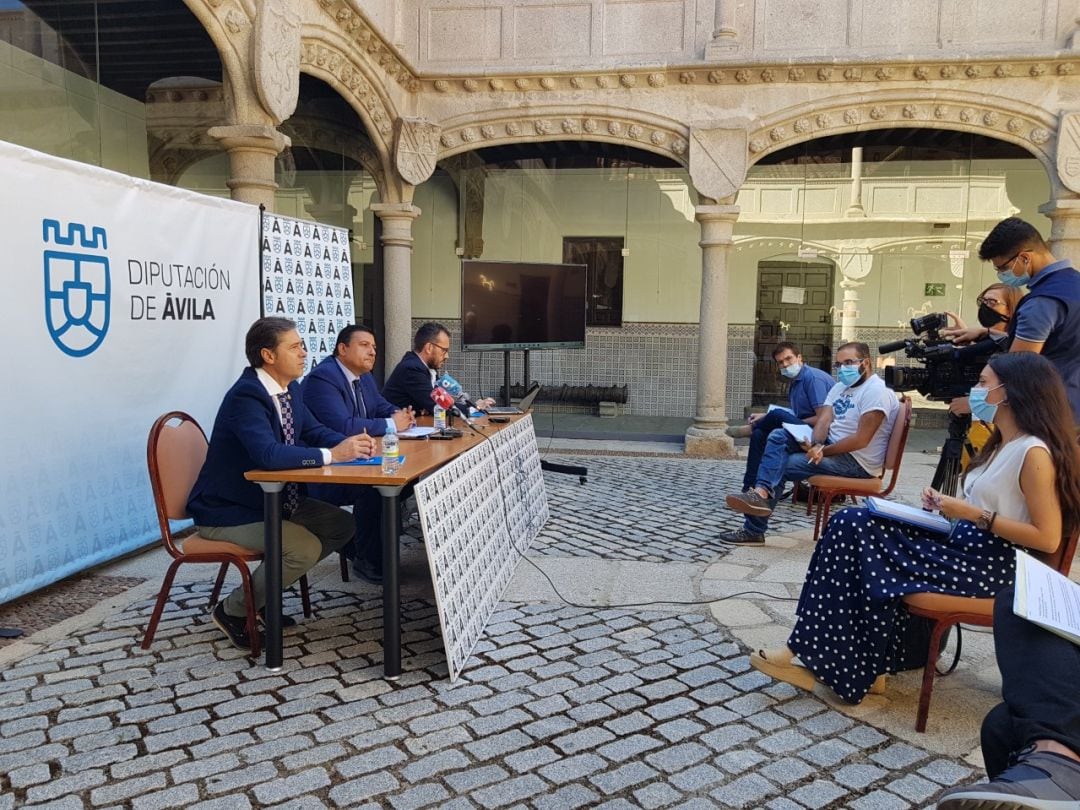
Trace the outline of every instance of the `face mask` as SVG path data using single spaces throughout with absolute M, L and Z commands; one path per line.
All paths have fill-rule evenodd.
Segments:
M 780 369 L 781 375 L 789 379 L 794 379 L 801 372 L 803 365 L 800 363 L 795 363 Z
M 980 304 L 978 310 L 978 322 L 983 326 L 987 328 L 991 328 L 999 323 L 1009 321 L 1008 317 L 998 312 L 985 304 Z
M 861 377 L 861 373 L 860 366 L 842 366 L 837 373 L 837 379 L 846 386 L 850 386 L 859 381 Z
M 1003 387 L 1000 385 L 990 389 L 976 387 L 971 389 L 969 393 L 969 404 L 973 417 L 981 421 L 989 423 L 993 421 L 998 408 L 998 404 L 991 404 L 986 401 L 989 392 L 998 388 Z
M 1020 288 L 1024 286 L 1028 283 L 1028 279 L 1027 275 L 1019 276 L 1014 275 L 1010 268 L 997 272 L 997 276 L 1000 283 L 1011 288 Z

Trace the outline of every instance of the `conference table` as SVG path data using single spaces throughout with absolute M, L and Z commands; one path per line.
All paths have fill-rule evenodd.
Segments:
M 282 615 L 282 491 L 287 483 L 373 485 L 381 496 L 381 535 L 383 551 L 383 656 L 384 676 L 389 680 L 395 680 L 401 676 L 399 545 L 400 530 L 399 495 L 404 487 L 459 457 L 523 416 L 514 414 L 497 424 L 485 417 L 473 420 L 475 431 L 458 419 L 456 425 L 464 435 L 450 439 L 402 439 L 399 444 L 405 460 L 394 474 L 384 475 L 378 465 L 335 464 L 317 468 L 248 471 L 244 477 L 260 485 L 264 494 L 265 553 L 263 564 L 266 580 L 265 629 L 265 666 L 272 671 L 281 670 L 283 658 Z M 419 424 L 431 424 L 431 417 L 419 419 Z

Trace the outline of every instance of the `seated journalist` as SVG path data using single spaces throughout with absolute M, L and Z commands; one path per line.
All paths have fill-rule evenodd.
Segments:
M 836 351 L 835 366 L 839 380 L 826 396 L 822 412 L 815 421 L 811 443 L 799 444 L 789 432 L 781 427 L 769 433 L 758 470 L 755 485 L 743 492 L 726 496 L 726 503 L 732 509 L 746 515 L 742 528 L 720 533 L 719 541 L 729 544 L 764 544 L 768 523 L 784 481 L 800 481 L 818 473 L 855 478 L 868 478 L 881 475 L 891 431 L 899 409 L 897 397 L 872 370 L 869 347 L 865 343 L 851 342 L 842 345 Z
M 366 433 L 371 436 L 379 436 L 407 429 L 415 424 L 412 406 L 399 409 L 379 394 L 371 371 L 376 361 L 376 342 L 374 332 L 365 325 L 348 325 L 337 336 L 334 354 L 324 359 L 309 373 L 301 384 L 304 399 L 312 414 L 327 427 L 347 435 Z M 357 576 L 370 583 L 381 583 L 382 555 L 380 532 L 381 516 L 380 496 L 373 487 L 349 485 L 311 485 L 308 490 L 313 497 L 338 505 L 352 504 L 356 530 L 354 538 L 344 549 Z
M 304 372 L 306 350 L 292 320 L 271 316 L 256 321 L 246 333 L 245 352 L 250 365 L 227 392 L 216 416 L 206 457 L 187 504 L 199 534 L 208 539 L 226 541 L 260 551 L 264 550 L 263 493 L 258 485 L 243 478 L 252 469 L 290 469 L 372 457 L 376 442 L 368 435 L 348 436 L 324 426 L 310 414 L 297 381 Z M 302 485 L 288 484 L 283 491 L 282 556 L 282 587 L 289 587 L 321 559 L 343 547 L 353 536 L 353 520 L 344 510 L 305 495 Z M 249 649 L 243 588 L 237 588 L 214 608 L 211 618 L 235 647 Z M 263 563 L 251 575 L 256 609 L 263 610 L 266 588 Z M 286 627 L 296 622 L 286 618 Z
M 413 350 L 403 356 L 385 383 L 382 394 L 388 401 L 401 408 L 411 407 L 416 414 L 430 413 L 434 410 L 431 393 L 435 386 L 439 371 L 449 357 L 451 344 L 450 334 L 446 327 L 436 322 L 427 322 L 418 329 L 413 339 Z M 476 401 L 477 407 L 482 410 L 494 404 L 494 399 L 487 398 Z
M 983 810 L 987 808 L 1040 808 L 1054 810 L 1076 810 L 1080 803 L 1080 646 L 1013 614 L 1014 589 L 1010 586 L 996 596 L 993 629 L 996 657 L 1002 680 L 1002 701 L 982 721 L 981 746 L 990 782 L 948 789 L 939 800 L 938 810 Z
M 907 617 L 900 600 L 906 594 L 928 592 L 990 599 L 1014 582 L 1016 546 L 1052 552 L 1080 520 L 1080 450 L 1076 443 L 1064 387 L 1052 364 L 1037 354 L 1026 352 L 995 355 L 988 361 L 970 395 L 974 417 L 993 424 L 995 432 L 969 466 L 962 480 L 963 498 L 952 498 L 927 487 L 923 494 L 923 508 L 936 510 L 954 523 L 948 535 L 876 516 L 864 508 L 846 508 L 834 514 L 814 551 L 796 610 L 796 622 L 786 647 L 751 654 L 752 667 L 806 690 L 821 681 L 847 702 L 859 703 L 868 691 L 882 691 L 885 674 L 895 670 Z
M 743 478 L 743 491 L 749 490 L 756 484 L 758 469 L 770 433 L 785 423 L 815 425 L 819 417 L 825 410 L 825 400 L 835 381 L 830 375 L 821 370 L 805 364 L 799 347 L 795 343 L 785 341 L 777 344 L 771 355 L 779 369 L 781 376 L 790 381 L 788 389 L 789 409 L 775 407 L 766 413 L 751 414 L 746 425 L 729 427 L 726 432 L 734 438 L 750 438 L 749 452 Z

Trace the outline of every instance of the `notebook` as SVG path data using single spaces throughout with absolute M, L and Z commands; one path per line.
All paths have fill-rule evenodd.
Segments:
M 941 534 L 949 534 L 952 529 L 951 521 L 939 514 L 929 512 L 900 502 L 890 501 L 871 496 L 866 498 L 867 509 L 874 515 L 915 526 Z
M 488 408 L 485 412 L 489 415 L 505 415 L 524 414 L 530 409 L 532 404 L 542 387 L 539 383 L 534 383 L 533 385 L 521 400 L 517 406 L 496 406 Z

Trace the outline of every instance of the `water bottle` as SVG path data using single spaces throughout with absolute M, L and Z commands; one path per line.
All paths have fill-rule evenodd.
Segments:
M 396 433 L 386 433 L 382 439 L 381 471 L 383 475 L 392 475 L 397 472 L 400 462 L 400 455 L 399 440 Z
M 444 430 L 447 426 L 447 413 L 445 408 L 436 403 L 433 410 L 433 425 L 436 430 Z

